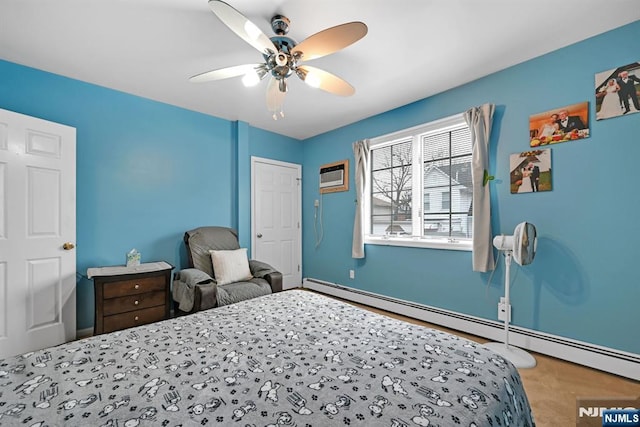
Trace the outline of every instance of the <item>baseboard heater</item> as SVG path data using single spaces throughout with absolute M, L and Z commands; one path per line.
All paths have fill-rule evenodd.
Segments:
M 491 340 L 503 342 L 504 338 L 504 323 L 485 319 L 382 295 L 312 278 L 304 278 L 302 287 L 340 298 L 381 309 Z M 510 344 L 525 349 L 618 375 L 635 380 L 640 380 L 640 355 L 583 342 L 511 325 L 509 338 Z

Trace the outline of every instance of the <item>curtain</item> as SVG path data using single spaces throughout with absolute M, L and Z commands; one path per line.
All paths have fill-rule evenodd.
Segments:
M 485 177 L 489 169 L 489 141 L 493 114 L 496 106 L 492 104 L 485 104 L 466 111 L 464 117 L 471 131 L 472 147 L 472 175 L 473 197 L 472 215 L 473 229 L 473 246 L 472 259 L 473 271 L 486 272 L 494 269 L 494 261 L 492 241 L 490 197 L 490 189 Z
M 365 258 L 364 247 L 364 232 L 363 228 L 365 217 L 364 194 L 368 177 L 367 175 L 369 168 L 368 166 L 370 153 L 369 139 L 356 141 L 353 145 L 355 163 L 354 171 L 355 177 L 356 205 L 353 234 L 352 253 L 352 258 Z

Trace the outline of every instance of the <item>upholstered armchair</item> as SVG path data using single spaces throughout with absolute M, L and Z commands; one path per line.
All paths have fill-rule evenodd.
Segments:
M 282 274 L 266 263 L 248 259 L 245 248 L 240 248 L 236 231 L 226 227 L 209 226 L 196 228 L 185 233 L 184 238 L 190 267 L 177 272 L 174 278 L 172 292 L 177 314 L 191 313 L 281 291 L 282 287 Z

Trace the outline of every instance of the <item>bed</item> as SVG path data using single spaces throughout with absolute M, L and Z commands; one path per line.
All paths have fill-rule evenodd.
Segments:
M 42 350 L 0 360 L 0 426 L 174 426 L 179 425 L 304 426 L 534 426 L 531 411 L 518 371 L 508 362 L 482 345 L 453 335 L 383 316 L 309 291 L 291 290 L 152 324 L 93 337 Z

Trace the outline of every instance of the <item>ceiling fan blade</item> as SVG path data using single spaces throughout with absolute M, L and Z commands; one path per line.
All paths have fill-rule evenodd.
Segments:
M 316 87 L 333 94 L 341 96 L 352 96 L 355 92 L 355 88 L 347 82 L 333 74 L 318 68 L 304 65 L 297 68 L 303 72 L 301 73 L 297 73 L 299 77 L 312 87 Z
M 234 66 L 210 71 L 195 75 L 188 80 L 193 83 L 198 83 L 211 81 L 224 79 L 244 75 L 252 70 L 256 70 L 263 66 L 263 64 L 244 64 L 242 65 Z
M 277 120 L 278 116 L 284 117 L 283 109 L 284 99 L 287 92 L 282 92 L 279 88 L 279 82 L 275 77 L 271 77 L 267 88 L 266 95 L 266 102 L 268 111 L 272 113 L 274 120 Z
M 362 38 L 367 34 L 368 28 L 363 22 L 350 22 L 323 30 L 309 37 L 294 47 L 292 54 L 294 55 L 299 54 L 301 59 L 305 61 L 322 57 L 340 50 L 354 43 Z
M 240 37 L 259 51 L 264 54 L 269 54 L 270 52 L 278 52 L 273 43 L 256 25 L 230 5 L 220 0 L 209 0 L 208 4 L 213 13 L 226 25 Z

